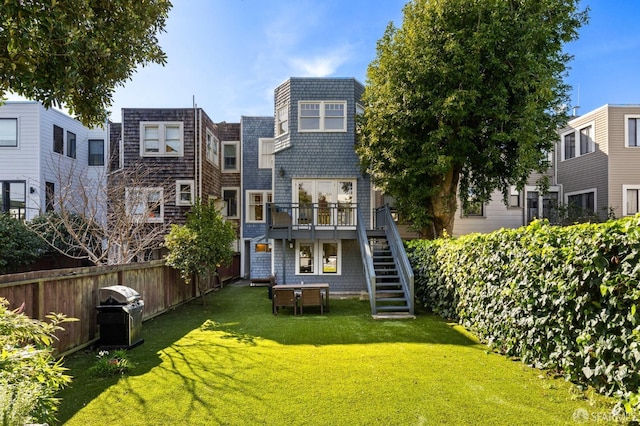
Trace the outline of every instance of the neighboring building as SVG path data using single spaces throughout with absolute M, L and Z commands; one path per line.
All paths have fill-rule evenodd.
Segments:
M 221 175 L 220 180 L 220 199 L 222 203 L 222 213 L 226 220 L 234 223 L 237 227 L 237 234 L 238 238 L 235 245 L 235 251 L 240 253 L 241 249 L 240 244 L 242 220 L 242 194 L 241 190 L 242 182 L 241 174 L 243 165 L 243 147 L 241 143 L 241 127 L 240 123 L 230 123 L 222 122 L 216 124 L 220 142 L 220 151 L 221 155 L 220 164 Z
M 563 201 L 569 208 L 585 214 L 592 212 L 605 220 L 611 212 L 617 217 L 633 215 L 640 211 L 640 121 L 640 105 L 605 105 L 584 115 L 570 120 L 567 126 L 559 132 L 560 138 L 557 151 L 558 161 L 557 177 L 563 188 Z
M 515 228 L 526 225 L 535 219 L 547 218 L 552 222 L 556 221 L 558 206 L 561 200 L 561 187 L 556 180 L 555 169 L 556 162 L 552 152 L 548 157 L 550 166 L 545 174 L 534 173 L 528 178 L 528 183 L 522 191 L 517 191 L 516 187 L 511 187 L 508 196 L 508 204 L 505 204 L 503 194 L 499 191 L 494 191 L 491 201 L 484 203 L 472 203 L 467 209 L 463 209 L 461 200 L 459 195 L 453 232 L 454 236 L 478 232 L 483 233 L 491 232 L 503 228 Z M 546 175 L 549 183 L 548 191 L 543 194 L 535 184 Z
M 268 278 L 273 272 L 272 257 L 273 241 L 266 239 L 266 231 L 267 207 L 273 200 L 272 186 L 274 163 L 273 149 L 274 145 L 274 117 L 251 117 L 243 116 L 241 120 L 242 170 L 242 209 L 244 213 L 242 219 L 242 236 L 243 240 L 242 255 L 243 260 L 242 275 L 254 278 Z
M 221 160 L 221 147 L 218 127 L 201 108 L 144 109 L 126 108 L 122 111 L 122 123 L 111 123 L 112 145 L 110 167 L 112 184 L 122 175 L 131 181 L 125 195 L 133 210 L 147 216 L 145 220 L 149 223 L 169 223 L 184 224 L 186 214 L 195 200 L 222 199 L 221 184 L 222 179 Z M 130 173 L 136 169 L 140 173 Z M 143 199 L 149 202 L 144 205 Z
M 73 118 L 55 109 L 45 109 L 41 103 L 33 101 L 9 101 L 0 107 L 0 211 L 9 213 L 13 216 L 30 221 L 42 212 L 56 209 L 56 201 L 62 191 L 69 196 L 81 193 L 79 185 L 84 185 L 86 190 L 99 190 L 88 185 L 104 185 L 105 167 L 105 154 L 108 149 L 108 130 L 104 128 L 89 129 Z M 104 211 L 104 206 L 93 206 L 100 211 Z

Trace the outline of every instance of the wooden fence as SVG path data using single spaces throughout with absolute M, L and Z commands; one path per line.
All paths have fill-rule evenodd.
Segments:
M 98 337 L 97 310 L 99 303 L 98 288 L 120 284 L 134 289 L 139 292 L 144 303 L 143 320 L 157 315 L 199 295 L 195 283 L 187 285 L 176 270 L 165 265 L 163 260 L 149 262 L 121 265 L 75 268 L 0 275 L 0 297 L 9 300 L 11 310 L 24 305 L 24 313 L 30 317 L 42 320 L 51 312 L 59 313 L 80 320 L 63 324 L 64 330 L 57 333 L 58 340 L 55 345 L 57 353 L 64 353 L 92 342 Z M 205 286 L 208 291 L 218 286 L 218 278 L 212 278 Z

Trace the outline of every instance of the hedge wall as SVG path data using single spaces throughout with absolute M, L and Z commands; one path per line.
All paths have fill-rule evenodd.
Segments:
M 567 227 L 550 226 L 547 222 L 537 221 L 526 227 L 515 229 L 505 229 L 489 234 L 474 234 L 455 239 L 408 242 L 407 250 L 416 275 L 416 303 L 448 319 L 456 320 L 496 350 L 535 366 L 560 372 L 569 380 L 584 385 L 592 386 L 602 393 L 620 398 L 627 413 L 639 410 L 640 368 L 640 261 L 640 216 L 596 224 L 584 224 Z

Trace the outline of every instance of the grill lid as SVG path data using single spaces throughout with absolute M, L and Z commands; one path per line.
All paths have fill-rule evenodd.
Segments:
M 105 287 L 99 289 L 99 299 L 101 304 L 112 305 L 131 303 L 140 299 L 140 294 L 135 290 L 129 287 L 121 285 L 116 285 Z

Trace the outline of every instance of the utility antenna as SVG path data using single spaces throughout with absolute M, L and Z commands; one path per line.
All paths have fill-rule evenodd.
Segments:
M 577 111 L 580 107 L 580 86 L 578 83 L 577 92 L 577 103 L 573 108 L 573 116 L 576 117 L 577 115 Z

